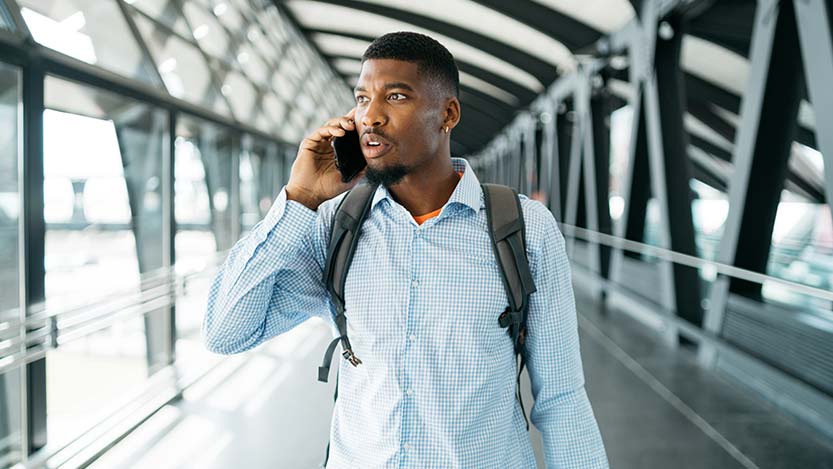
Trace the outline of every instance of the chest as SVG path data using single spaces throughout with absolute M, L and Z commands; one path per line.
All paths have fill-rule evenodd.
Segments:
M 418 335 L 420 346 L 448 355 L 466 354 L 478 361 L 502 348 L 511 349 L 511 341 L 497 319 L 508 303 L 501 276 L 484 220 L 479 220 L 472 215 L 468 218 L 443 221 L 426 229 L 417 229 L 412 226 L 391 226 L 372 219 L 366 221 L 346 279 L 345 302 L 349 335 L 354 348 L 372 349 L 375 356 L 387 352 L 392 360 L 397 353 L 401 353 L 408 339 Z

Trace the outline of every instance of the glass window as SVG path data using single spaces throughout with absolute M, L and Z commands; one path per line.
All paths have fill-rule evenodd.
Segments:
M 278 93 L 280 97 L 282 97 L 285 102 L 291 102 L 295 93 L 295 87 L 293 83 L 286 72 L 286 68 L 292 68 L 286 62 L 280 69 L 273 74 L 272 81 L 272 89 Z
M 271 67 L 280 62 L 280 44 L 273 44 L 260 28 L 257 23 L 251 23 L 248 27 L 247 38 L 267 61 L 272 63 Z
M 262 86 L 268 86 L 269 73 L 270 71 L 269 67 L 259 54 L 249 44 L 244 44 L 238 49 L 237 60 L 243 69 L 249 77 Z
M 833 222 L 829 205 L 810 202 L 785 190 L 778 205 L 772 236 L 772 242 L 766 274 L 829 291 L 833 290 Z M 765 282 L 762 291 L 764 298 L 793 306 L 812 307 L 827 311 L 831 310 L 831 302 L 813 298 L 772 282 Z
M 19 134 L 18 127 L 20 91 L 20 70 L 0 63 L 0 136 L 0 312 L 19 307 L 19 241 L 18 228 L 20 205 L 18 174 L 18 150 Z
M 212 82 L 210 69 L 202 53 L 192 44 L 175 35 L 170 34 L 147 19 L 138 15 L 134 14 L 134 18 L 140 32 L 145 39 L 157 65 L 161 76 L 170 94 L 174 96 L 211 109 L 220 114 L 230 117 L 230 112 L 225 101 Z
M 85 62 L 99 66 L 125 76 L 153 84 L 158 84 L 152 65 L 139 46 L 117 4 L 111 0 L 20 0 L 21 13 L 34 39 L 40 44 Z
M 252 123 L 254 115 L 253 111 L 257 95 L 255 88 L 244 76 L 239 73 L 234 71 L 230 71 L 225 75 L 221 89 L 231 105 L 234 114 L 240 122 Z
M 15 23 L 6 6 L 1 0 L 0 2 L 0 28 L 9 31 L 15 31 L 16 29 Z
M 624 189 L 623 185 L 629 165 L 629 158 L 633 121 L 633 110 L 629 104 L 612 112 L 610 120 L 610 153 L 609 171 L 610 177 L 609 208 L 614 230 L 622 218 L 625 208 Z
M 696 195 L 692 202 L 692 214 L 696 243 L 699 257 L 710 260 L 716 260 L 722 236 L 729 210 L 729 204 L 727 194 L 695 179 L 691 179 L 691 187 Z
M 273 130 L 277 130 L 286 117 L 286 107 L 282 101 L 274 93 L 269 93 L 264 98 L 261 108 L 261 112 L 265 114 L 268 119 L 273 123 Z
M 235 231 L 232 226 L 232 162 L 239 146 L 239 138 L 234 131 L 190 116 L 181 116 L 177 121 L 175 148 L 175 214 L 177 230 L 175 236 L 176 268 L 178 275 L 205 270 L 220 252 L 232 247 Z M 177 358 L 199 356 L 205 353 L 200 337 L 200 329 L 204 312 L 204 303 L 211 278 L 204 276 L 190 283 L 184 294 L 177 298 L 176 330 L 177 334 Z
M 203 5 L 199 5 L 192 1 L 186 1 L 183 6 L 184 14 L 193 30 L 192 35 L 197 41 L 200 47 L 207 53 L 229 64 L 234 63 L 230 55 L 231 42 L 225 30 L 213 15 L 207 11 Z
M 191 32 L 176 2 L 172 0 L 126 0 L 126 2 L 151 17 L 177 32 L 185 37 L 191 37 Z
M 90 304 L 112 294 L 136 292 L 141 284 L 141 275 L 164 266 L 162 207 L 162 165 L 168 128 L 167 113 L 152 106 L 87 86 L 48 76 L 45 81 L 44 142 L 44 216 L 46 220 L 45 258 L 46 309 L 65 309 L 72 305 Z M 47 354 L 47 421 L 49 441 L 57 444 L 75 437 L 86 426 L 98 421 L 130 391 L 141 385 L 164 358 L 155 347 L 149 350 L 147 344 L 158 340 L 154 333 L 165 320 L 157 309 L 144 316 L 126 316 L 111 326 L 62 344 Z M 59 316 L 58 328 L 65 327 Z
M 241 223 L 244 230 L 248 230 L 266 215 L 277 193 L 283 185 L 282 165 L 279 159 L 277 144 L 256 138 L 250 136 L 246 145 L 246 149 L 241 153 L 240 168 Z
M 238 31 L 242 29 L 247 22 L 241 15 L 237 8 L 226 1 L 220 0 L 213 3 L 212 11 L 219 21 L 231 31 Z
M 19 69 L 0 63 L 0 138 L 0 325 L 10 325 L 10 327 L 0 327 L 0 342 L 18 337 L 19 328 L 13 325 L 19 323 L 20 313 L 19 222 L 20 201 L 18 175 L 18 147 L 19 131 L 18 127 L 20 94 L 20 74 Z M 20 382 L 22 370 L 17 368 L 0 375 L 0 461 L 6 461 L 11 465 L 21 461 L 21 415 Z M 4 352 L 15 352 L 15 350 L 4 350 Z

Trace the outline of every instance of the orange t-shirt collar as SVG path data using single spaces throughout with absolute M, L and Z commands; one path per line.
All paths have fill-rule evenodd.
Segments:
M 412 216 L 419 226 L 426 221 L 430 219 L 439 215 L 442 209 L 442 207 L 434 211 L 422 215 L 416 216 Z M 464 173 L 458 171 L 457 173 L 461 179 Z

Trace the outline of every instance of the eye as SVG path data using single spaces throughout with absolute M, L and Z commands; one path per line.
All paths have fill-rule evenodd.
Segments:
M 404 94 L 400 93 L 393 93 L 388 97 L 395 100 L 401 100 L 406 99 L 406 96 Z
M 363 95 L 360 95 L 355 98 L 357 103 L 362 103 L 366 102 L 367 97 Z

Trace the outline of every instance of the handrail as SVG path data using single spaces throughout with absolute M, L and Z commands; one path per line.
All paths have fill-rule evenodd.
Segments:
M 559 222 L 562 232 L 566 232 L 575 238 L 620 249 L 656 257 L 661 259 L 695 268 L 709 266 L 714 268 L 716 272 L 730 277 L 760 284 L 767 282 L 777 283 L 787 288 L 807 295 L 812 297 L 829 301 L 833 301 L 833 292 L 792 281 L 713 261 L 663 248 L 602 233 Z
M 224 260 L 229 251 L 221 251 L 209 259 L 205 269 L 180 275 L 176 274 L 175 266 L 151 271 L 142 275 L 138 286 L 123 289 L 98 298 L 93 302 L 62 309 L 46 307 L 46 303 L 40 303 L 34 306 L 36 312 L 26 318 L 25 325 L 27 331 L 24 337 L 18 335 L 0 341 L 0 374 L 43 358 L 47 352 L 69 342 L 85 337 L 107 327 L 120 320 L 141 316 L 149 312 L 175 304 L 176 298 L 181 295 L 188 282 L 207 275 Z M 20 345 L 25 339 L 26 351 L 20 350 Z

